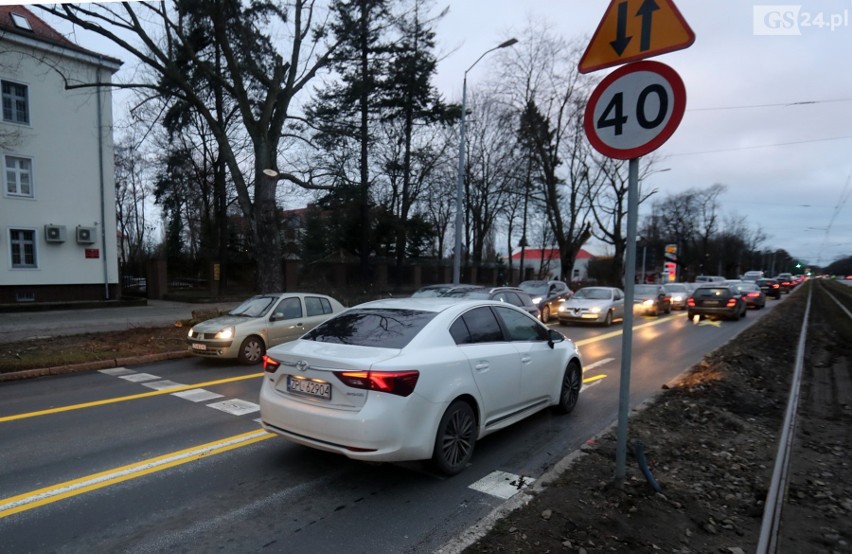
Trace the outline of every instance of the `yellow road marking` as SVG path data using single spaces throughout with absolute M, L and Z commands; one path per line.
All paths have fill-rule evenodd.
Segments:
M 586 339 L 573 342 L 578 346 L 584 345 L 614 337 L 623 334 L 623 329 L 619 329 L 614 331 Z M 640 325 L 634 327 L 634 331 L 643 328 L 658 325 L 680 316 L 673 314 L 668 317 L 663 318 Z
M 4 499 L 0 499 L 0 519 L 19 512 L 25 511 L 98 489 L 180 465 L 206 457 L 222 453 L 274 437 L 275 435 L 263 430 L 257 430 L 211 442 L 168 454 L 112 469 Z
M 58 407 L 32 412 L 0 417 L 0 423 L 82 409 L 161 395 L 171 394 L 177 392 L 199 388 L 212 386 L 249 379 L 262 377 L 264 373 L 257 373 L 248 375 L 228 378 L 189 385 L 183 385 L 160 390 L 137 394 L 94 401 L 72 405 Z
M 605 375 L 598 375 L 590 377 L 583 379 L 582 384 L 586 384 L 594 382 L 599 381 L 607 377 L 607 375 L 603 374 Z

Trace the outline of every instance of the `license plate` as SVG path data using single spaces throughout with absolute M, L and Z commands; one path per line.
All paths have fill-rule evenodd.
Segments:
M 719 305 L 719 301 L 713 300 L 706 300 L 708 301 L 704 301 L 703 304 L 705 306 L 717 306 Z
M 331 392 L 330 383 L 322 381 L 317 381 L 305 378 L 299 378 L 292 376 L 288 376 L 287 381 L 287 388 L 289 392 L 322 398 L 328 400 L 331 398 Z
M 205 344 L 196 343 L 192 343 L 192 345 L 191 346 L 193 350 L 205 351 L 207 348 Z

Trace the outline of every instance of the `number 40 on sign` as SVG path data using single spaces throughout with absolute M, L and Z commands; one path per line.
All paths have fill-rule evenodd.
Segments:
M 673 133 L 682 119 L 685 110 L 686 98 L 685 86 L 677 73 L 667 65 L 652 61 L 642 61 L 620 67 L 604 79 L 596 88 L 587 104 L 584 120 L 585 131 L 593 147 L 604 155 L 618 159 L 637 158 L 659 148 Z

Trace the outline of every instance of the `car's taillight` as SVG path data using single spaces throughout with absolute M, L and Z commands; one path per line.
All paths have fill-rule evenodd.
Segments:
M 687 300 L 687 305 L 690 306 L 694 307 L 695 305 L 695 301 L 693 297 L 689 297 Z
M 779 288 L 780 285 L 776 283 L 777 284 L 771 284 L 772 288 Z
M 280 367 L 280 363 L 266 355 L 263 355 L 263 367 L 266 372 L 273 373 Z
M 727 307 L 731 308 L 736 306 L 737 302 L 736 298 L 730 298 L 727 303 Z
M 351 371 L 335 372 L 336 377 L 349 387 L 384 392 L 404 397 L 412 394 L 419 377 L 419 371 L 415 370 L 405 371 Z
M 758 292 L 751 292 L 747 294 L 749 295 L 747 296 L 752 297 L 759 297 L 760 295 L 760 293 Z

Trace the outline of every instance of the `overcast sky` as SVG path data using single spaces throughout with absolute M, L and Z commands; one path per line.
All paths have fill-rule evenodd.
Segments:
M 675 133 L 658 151 L 660 173 L 652 175 L 646 183 L 665 194 L 722 183 L 728 188 L 719 200 L 724 214 L 743 216 L 767 235 L 763 248 L 781 248 L 809 263 L 825 265 L 852 252 L 852 130 L 852 0 L 814 0 L 784 5 L 784 12 L 752 0 L 679 0 L 676 5 L 697 37 L 690 48 L 652 58 L 673 67 L 683 79 L 687 94 L 686 114 Z M 591 37 L 610 3 L 606 0 L 437 0 L 436 6 L 450 5 L 449 12 L 436 29 L 440 60 L 436 85 L 448 101 L 460 102 L 463 73 L 484 51 L 520 33 L 529 21 L 547 21 L 555 32 L 569 39 Z M 482 60 L 467 76 L 470 88 L 487 81 L 493 55 Z M 784 22 L 787 35 L 755 34 L 776 32 L 774 21 Z M 102 43 L 82 44 L 97 51 Z M 595 72 L 601 78 L 613 69 Z M 75 39 L 84 41 L 88 38 L 78 32 Z M 603 246 L 596 246 L 595 253 L 604 253 Z
M 723 183 L 728 189 L 719 200 L 724 213 L 744 216 L 767 235 L 764 248 L 781 248 L 810 263 L 826 265 L 837 258 L 852 255 L 852 183 L 852 1 L 818 0 L 786 4 L 780 17 L 765 3 L 746 0 L 680 0 L 675 4 L 697 37 L 692 47 L 653 58 L 674 68 L 683 79 L 688 97 L 685 117 L 673 136 L 658 151 L 660 168 L 671 169 L 651 176 L 648 183 L 664 194 Z M 460 101 L 463 73 L 484 51 L 513 36 L 520 35 L 528 20 L 546 20 L 565 38 L 591 37 L 610 3 L 606 0 L 450 0 L 450 11 L 438 27 L 439 49 L 446 55 L 439 64 L 438 86 L 447 99 Z M 799 35 L 755 35 L 755 11 L 758 32 L 776 32 L 773 22 L 798 22 Z M 490 55 L 468 74 L 469 88 L 487 80 Z M 603 77 L 614 68 L 594 73 Z

